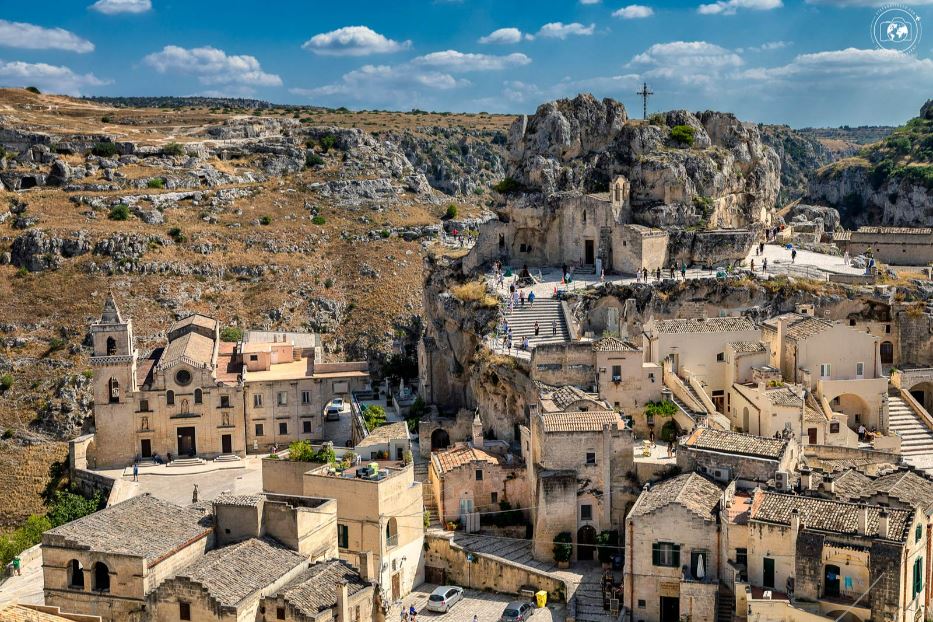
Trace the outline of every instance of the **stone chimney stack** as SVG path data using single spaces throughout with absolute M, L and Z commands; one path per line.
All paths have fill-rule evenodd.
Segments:
M 868 521 L 869 509 L 867 505 L 859 508 L 858 525 L 858 533 L 861 535 L 868 535 Z
M 889 536 L 889 513 L 884 509 L 879 512 L 879 519 L 878 536 L 883 539 L 887 539 Z
M 829 474 L 825 474 L 823 478 L 824 489 L 831 494 L 833 494 L 835 489 L 833 476 Z
M 800 530 L 800 517 L 799 512 L 795 507 L 791 512 L 790 522 L 792 530 L 795 540 Z
M 336 622 L 350 622 L 350 611 L 348 585 L 347 580 L 341 580 L 337 586 Z
M 801 477 L 801 489 L 804 491 L 809 491 L 812 487 L 812 470 L 807 467 L 803 467 L 800 469 Z
M 478 412 L 477 412 L 473 420 L 472 427 L 472 432 L 471 439 L 473 447 L 478 449 L 482 449 L 484 445 L 484 441 L 483 424 Z
M 371 583 L 375 581 L 373 565 L 373 554 L 369 551 L 363 551 L 358 554 L 359 569 L 358 570 L 362 580 L 366 583 Z

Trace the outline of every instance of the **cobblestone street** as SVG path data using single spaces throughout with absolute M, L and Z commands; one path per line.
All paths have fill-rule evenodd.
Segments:
M 429 595 L 438 586 L 426 583 L 415 589 L 402 603 L 406 609 L 413 604 L 418 612 L 418 619 L 433 620 L 440 622 L 472 622 L 474 613 L 480 622 L 498 622 L 507 603 L 521 597 L 489 593 L 473 590 L 465 590 L 463 600 L 455 605 L 449 612 L 443 614 L 427 611 L 426 606 Z M 550 603 L 543 609 L 536 609 L 530 620 L 537 622 L 564 622 L 566 614 L 565 604 L 561 603 L 554 605 Z M 402 609 L 396 604 L 387 616 L 387 622 L 394 622 L 400 619 Z

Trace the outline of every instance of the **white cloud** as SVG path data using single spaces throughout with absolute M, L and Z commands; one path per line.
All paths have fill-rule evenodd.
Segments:
M 852 7 L 879 7 L 892 4 L 897 4 L 913 6 L 926 6 L 933 5 L 933 0 L 900 0 L 899 2 L 893 3 L 888 0 L 806 0 L 806 4 L 829 5 L 843 8 Z
M 46 28 L 32 24 L 20 22 L 11 22 L 0 18 L 0 46 L 27 49 L 53 49 L 84 53 L 93 51 L 95 47 L 93 43 L 67 30 L 60 28 Z
M 152 5 L 151 0 L 98 0 L 88 8 L 109 15 L 126 13 L 133 14 L 143 13 L 152 9 Z
M 698 13 L 706 15 L 734 15 L 739 9 L 758 10 L 771 10 L 783 7 L 782 0 L 719 0 L 710 4 L 703 4 L 698 7 Z
M 398 42 L 382 35 L 365 26 L 348 26 L 328 32 L 315 35 L 303 44 L 302 48 L 319 55 L 330 56 L 365 56 L 375 54 L 392 53 L 401 51 L 411 47 L 411 41 Z
M 431 53 L 411 60 L 413 65 L 431 67 L 450 72 L 492 71 L 505 69 L 509 67 L 522 66 L 531 63 L 531 59 L 524 54 L 517 53 L 501 56 L 460 52 L 455 50 L 448 50 Z
M 35 86 L 44 91 L 74 95 L 80 95 L 85 91 L 85 87 L 107 85 L 108 81 L 102 80 L 91 74 L 78 74 L 65 66 L 58 66 L 41 63 L 28 63 L 20 61 L 7 62 L 0 60 L 0 84 L 7 86 Z
M 740 56 L 734 52 L 717 45 L 702 41 L 687 42 L 683 41 L 654 44 L 644 52 L 635 56 L 629 64 L 634 66 L 657 67 L 672 67 L 685 68 L 692 67 L 733 68 L 741 66 L 743 62 Z
M 568 24 L 564 24 L 561 22 L 546 23 L 538 32 L 537 35 L 543 37 L 550 38 L 565 39 L 569 36 L 577 35 L 582 36 L 588 36 L 593 34 L 595 30 L 595 24 L 590 24 L 588 27 L 576 22 Z
M 919 89 L 933 87 L 933 60 L 919 58 L 892 50 L 847 48 L 843 50 L 826 51 L 799 55 L 786 65 L 768 68 L 754 68 L 741 72 L 740 79 L 763 81 L 772 84 L 779 82 L 785 86 L 792 85 L 809 90 L 816 88 L 834 90 L 843 85 L 860 88 L 868 86 L 877 91 L 879 86 L 887 84 L 894 88 Z
M 523 39 L 528 40 L 532 40 L 535 36 L 528 34 L 524 34 L 518 28 L 510 27 L 498 29 L 481 38 L 477 41 L 482 44 L 514 44 L 519 42 Z
M 778 40 L 780 41 L 770 41 L 756 46 L 752 46 L 741 48 L 736 48 L 736 52 L 740 54 L 747 52 L 764 52 L 784 49 L 791 46 L 793 42 Z
M 314 88 L 290 88 L 291 93 L 311 98 L 312 100 L 331 99 L 338 103 L 354 101 L 382 107 L 389 106 L 398 108 L 431 106 L 435 94 L 471 86 L 468 80 L 456 78 L 449 73 L 416 67 L 408 64 L 394 66 L 386 65 L 366 65 L 344 74 L 338 82 Z
M 142 61 L 160 73 L 176 75 L 195 75 L 201 83 L 206 85 L 227 84 L 243 84 L 257 86 L 282 86 L 282 79 L 277 75 L 264 72 L 256 58 L 249 55 L 228 55 L 222 50 L 208 46 L 189 49 L 171 45 L 167 45 L 159 52 L 147 55 Z
M 654 15 L 654 9 L 648 6 L 633 4 L 619 9 L 613 12 L 611 16 L 624 19 L 634 19 L 647 18 Z

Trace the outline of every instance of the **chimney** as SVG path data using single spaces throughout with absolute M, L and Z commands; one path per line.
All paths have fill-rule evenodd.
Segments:
M 858 526 L 858 533 L 861 535 L 868 535 L 868 521 L 869 509 L 867 505 L 859 507 Z
M 791 512 L 790 522 L 792 530 L 795 540 L 800 528 L 800 518 L 798 509 L 794 508 Z
M 809 491 L 812 487 L 812 470 L 807 467 L 803 467 L 800 469 L 801 477 L 801 489 L 804 491 Z
M 483 424 L 478 412 L 477 412 L 473 420 L 471 438 L 473 447 L 479 449 L 483 449 L 484 443 Z
M 375 581 L 373 566 L 373 554 L 369 551 L 363 551 L 358 554 L 358 560 L 359 566 L 358 570 L 362 580 L 366 583 L 371 583 Z
M 336 622 L 350 622 L 350 608 L 349 601 L 348 582 L 345 580 L 341 580 L 337 586 Z
M 834 477 L 830 474 L 826 474 L 823 478 L 824 489 L 831 494 L 834 494 Z
M 879 513 L 879 517 L 878 536 L 883 539 L 887 539 L 889 536 L 889 514 L 886 510 L 882 509 Z

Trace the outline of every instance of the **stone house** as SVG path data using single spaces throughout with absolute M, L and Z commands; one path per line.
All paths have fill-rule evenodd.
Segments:
M 725 485 L 734 480 L 765 483 L 775 480 L 778 472 L 783 472 L 785 480 L 795 472 L 800 455 L 799 447 L 796 442 L 782 438 L 765 437 L 701 427 L 695 430 L 681 442 L 677 452 L 677 463 L 683 472 L 695 472 L 703 474 Z
M 850 256 L 863 255 L 869 248 L 877 262 L 898 266 L 929 266 L 933 261 L 933 229 L 927 228 L 864 226 L 854 231 L 837 232 L 832 240 L 841 251 L 848 252 Z
M 93 346 L 95 441 L 92 456 L 96 466 L 123 466 L 139 459 L 169 455 L 187 457 L 245 456 L 247 452 L 264 450 L 274 444 L 284 445 L 295 440 L 323 439 L 323 407 L 335 396 L 349 398 L 352 391 L 362 389 L 369 381 L 367 363 L 320 363 L 315 346 L 297 347 L 294 342 L 313 344 L 313 339 L 286 338 L 289 334 L 272 334 L 274 342 L 241 342 L 236 344 L 221 342 L 219 322 L 198 313 L 175 322 L 167 331 L 167 345 L 143 356 L 135 349 L 132 320 L 124 319 L 112 295 L 108 295 L 101 318 L 90 325 Z
M 723 488 L 701 475 L 689 472 L 648 487 L 641 493 L 625 519 L 625 536 L 624 601 L 634 622 L 678 622 L 686 617 L 693 622 L 713 622 L 716 618 L 716 596 L 720 576 L 719 509 L 723 495 Z
M 615 337 L 605 337 L 592 343 L 592 350 L 595 361 L 597 389 L 599 396 L 614 409 L 621 411 L 630 418 L 636 431 L 647 433 L 648 428 L 643 415 L 645 405 L 650 401 L 656 401 L 660 399 L 663 386 L 661 369 L 658 363 L 644 362 L 644 351 L 639 347 L 630 341 Z
M 848 427 L 855 429 L 862 423 L 869 428 L 883 429 L 881 418 L 883 396 L 887 391 L 888 378 L 882 375 L 878 336 L 854 329 L 846 324 L 815 317 L 809 314 L 793 313 L 770 318 L 762 325 L 762 339 L 769 344 L 772 358 L 771 365 L 780 370 L 786 382 L 801 384 L 814 393 L 817 399 L 827 404 L 822 409 L 846 415 Z
M 215 544 L 214 528 L 211 518 L 196 510 L 177 506 L 146 494 L 139 496 L 45 532 L 42 539 L 44 594 L 46 604 L 77 613 L 101 616 L 104 621 L 116 622 L 149 620 L 148 597 L 159 585 L 205 555 Z
M 475 246 L 463 260 L 464 270 L 469 272 L 498 258 L 511 265 L 584 267 L 591 270 L 631 274 L 643 268 L 653 269 L 666 264 L 668 235 L 665 231 L 631 223 L 628 181 L 622 177 L 615 177 L 608 193 L 585 194 L 574 192 L 555 193 L 544 198 L 510 200 L 498 209 L 498 219 L 483 223 Z
M 359 568 L 361 555 L 372 555 L 373 566 L 376 570 L 373 579 L 379 584 L 379 597 L 385 602 L 393 602 L 407 595 L 424 580 L 423 546 L 424 540 L 422 484 L 414 480 L 412 465 L 380 462 L 374 466 L 355 466 L 338 474 L 330 465 L 308 469 L 302 476 L 304 496 L 332 498 L 337 503 L 337 541 L 340 558 Z
M 411 452 L 411 442 L 409 430 L 406 422 L 401 421 L 380 426 L 376 428 L 354 447 L 354 451 L 365 460 L 389 459 L 399 461 L 403 461 L 407 452 Z
M 377 606 L 378 601 L 374 584 L 369 581 L 373 569 L 364 567 L 358 572 L 342 560 L 333 560 L 319 563 L 305 570 L 283 588 L 263 599 L 259 611 L 258 622 L 277 622 L 283 620 L 290 622 L 366 622 L 373 620 L 385 620 Z
M 923 619 L 926 583 L 924 558 L 929 556 L 924 519 L 911 510 L 758 490 L 753 494 L 747 525 L 729 525 L 728 530 L 747 530 L 748 587 L 735 585 L 739 602 L 746 600 L 750 617 L 755 615 L 761 590 L 771 590 L 771 599 L 787 601 L 789 609 L 831 618 L 846 614 L 849 619 L 907 621 Z
M 590 411 L 539 413 L 536 408 L 530 417 L 530 427 L 522 430 L 523 456 L 526 462 L 534 541 L 533 553 L 536 559 L 549 560 L 553 557 L 553 539 L 562 532 L 570 533 L 573 539 L 575 560 L 594 559 L 596 538 L 600 532 L 613 530 L 621 522 L 625 507 L 630 498 L 627 494 L 630 485 L 626 475 L 634 470 L 632 431 L 625 426 L 620 414 L 614 411 Z

